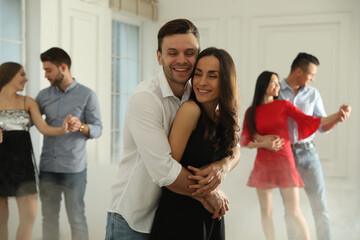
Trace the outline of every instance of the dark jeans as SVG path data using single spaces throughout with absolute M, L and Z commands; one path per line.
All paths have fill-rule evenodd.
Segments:
M 85 210 L 84 197 L 86 185 L 86 168 L 84 171 L 77 173 L 68 173 L 40 172 L 39 180 L 40 200 L 41 198 L 43 220 L 42 222 L 43 240 L 59 240 L 59 220 L 60 206 L 62 198 L 62 194 L 64 194 L 65 205 L 68 219 L 71 228 L 72 240 L 88 240 L 88 228 L 85 215 Z

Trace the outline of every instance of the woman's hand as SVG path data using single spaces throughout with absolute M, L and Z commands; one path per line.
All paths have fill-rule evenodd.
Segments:
M 72 118 L 73 117 L 69 114 L 64 120 L 62 124 L 62 129 L 64 132 L 66 134 L 70 132 L 69 127 L 69 122 L 70 122 Z

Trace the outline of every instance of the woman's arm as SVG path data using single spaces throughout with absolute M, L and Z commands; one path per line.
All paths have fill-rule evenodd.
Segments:
M 183 104 L 177 112 L 170 132 L 169 138 L 169 142 L 171 149 L 171 154 L 174 159 L 180 162 L 186 146 L 191 134 L 196 127 L 199 118 L 201 113 L 201 111 L 199 107 L 196 103 L 192 101 L 188 101 Z
M 247 114 L 246 114 L 244 119 L 243 128 L 240 138 L 240 143 L 242 147 L 253 148 L 264 148 L 271 151 L 276 151 L 281 150 L 284 144 L 283 139 L 276 135 L 261 135 L 258 133 L 256 131 L 254 135 L 250 134 L 247 123 Z
M 271 151 L 278 151 L 283 148 L 284 143 L 283 139 L 276 135 L 261 135 L 257 133 L 255 133 L 253 137 L 258 143 L 263 142 L 263 147 Z M 254 147 L 248 147 L 251 148 L 256 148 Z
M 251 149 L 254 148 L 261 148 L 272 149 L 272 144 L 273 146 L 274 141 L 273 141 L 269 138 L 261 142 L 251 142 L 253 141 L 249 142 L 246 146 L 243 146 Z
M 194 175 L 190 175 L 189 178 L 197 181 L 197 184 L 192 185 L 188 186 L 191 188 L 198 189 L 192 194 L 195 195 L 205 193 L 209 193 L 214 190 L 225 180 L 226 176 L 238 163 L 240 159 L 240 147 L 236 145 L 233 149 L 233 155 L 225 157 L 223 159 L 214 162 L 202 168 L 197 168 L 190 166 L 187 168 L 194 173 Z
M 28 106 L 29 106 L 28 110 L 30 114 L 32 121 L 39 131 L 44 135 L 51 136 L 55 136 L 65 134 L 69 132 L 68 127 L 68 120 L 69 122 L 71 118 L 71 114 L 66 117 L 63 122 L 62 127 L 53 127 L 48 125 L 42 117 L 38 106 L 35 100 L 29 97 L 27 97 L 26 101 Z
M 192 101 L 188 101 L 181 106 L 176 115 L 173 124 L 169 137 L 169 141 L 172 153 L 171 152 L 173 158 L 178 161 L 181 159 L 190 136 L 196 127 L 201 111 L 198 105 Z M 198 183 L 188 186 L 198 190 L 192 194 L 197 195 L 203 193 L 209 193 L 217 188 L 223 181 L 227 173 L 236 166 L 240 158 L 240 152 L 239 147 L 235 146 L 233 149 L 234 154 L 214 163 L 208 165 L 201 169 L 196 168 L 189 166 L 189 170 L 193 171 L 194 175 L 190 175 L 188 179 L 196 180 Z
M 192 133 L 195 129 L 197 125 L 198 121 L 200 117 L 201 111 L 199 107 L 196 103 L 192 101 L 188 101 L 183 104 L 177 112 L 170 132 L 169 138 L 169 142 L 171 149 L 171 154 L 173 158 L 179 162 L 182 157 L 188 141 Z M 229 208 L 228 206 L 229 202 L 226 196 L 220 189 L 216 189 L 216 190 L 209 193 L 193 196 L 192 197 L 197 200 L 201 202 L 205 209 L 213 214 L 212 218 L 216 218 L 220 219 L 226 212 Z M 166 187 L 173 191 L 176 184 L 176 182 Z

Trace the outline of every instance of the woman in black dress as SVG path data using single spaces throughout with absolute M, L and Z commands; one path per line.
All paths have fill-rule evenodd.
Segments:
M 175 117 L 170 134 L 169 139 L 173 158 L 178 161 L 186 168 L 190 166 L 195 167 L 190 169 L 195 170 L 233 154 L 232 150 L 238 142 L 238 106 L 237 81 L 234 63 L 230 55 L 223 49 L 209 48 L 202 51 L 199 55 L 193 72 L 192 81 L 193 90 L 190 99 L 181 106 Z M 188 240 L 221 240 L 225 239 L 224 219 L 212 218 L 211 208 L 205 210 L 202 197 L 193 198 L 175 193 L 164 187 L 152 228 L 151 239 L 162 240 L 175 239 Z
M 37 205 L 37 191 L 35 177 L 35 171 L 31 140 L 29 133 L 29 128 L 33 122 L 38 130 L 45 135 L 53 136 L 68 133 L 69 125 L 72 121 L 70 114 L 64 121 L 61 127 L 54 127 L 48 126 L 41 116 L 37 103 L 34 99 L 18 94 L 19 91 L 23 91 L 27 79 L 23 68 L 20 64 L 11 62 L 0 64 L 0 239 L 8 239 L 8 233 L 7 224 L 9 215 L 8 204 L 8 197 L 15 196 L 19 210 L 19 224 L 17 232 L 16 239 L 31 240 L 33 225 L 35 221 Z

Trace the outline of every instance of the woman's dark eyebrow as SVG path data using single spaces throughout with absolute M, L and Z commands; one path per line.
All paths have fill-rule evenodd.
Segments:
M 209 73 L 219 73 L 219 71 L 214 70 L 210 70 Z M 194 70 L 198 71 L 203 72 L 201 69 L 197 68 Z

